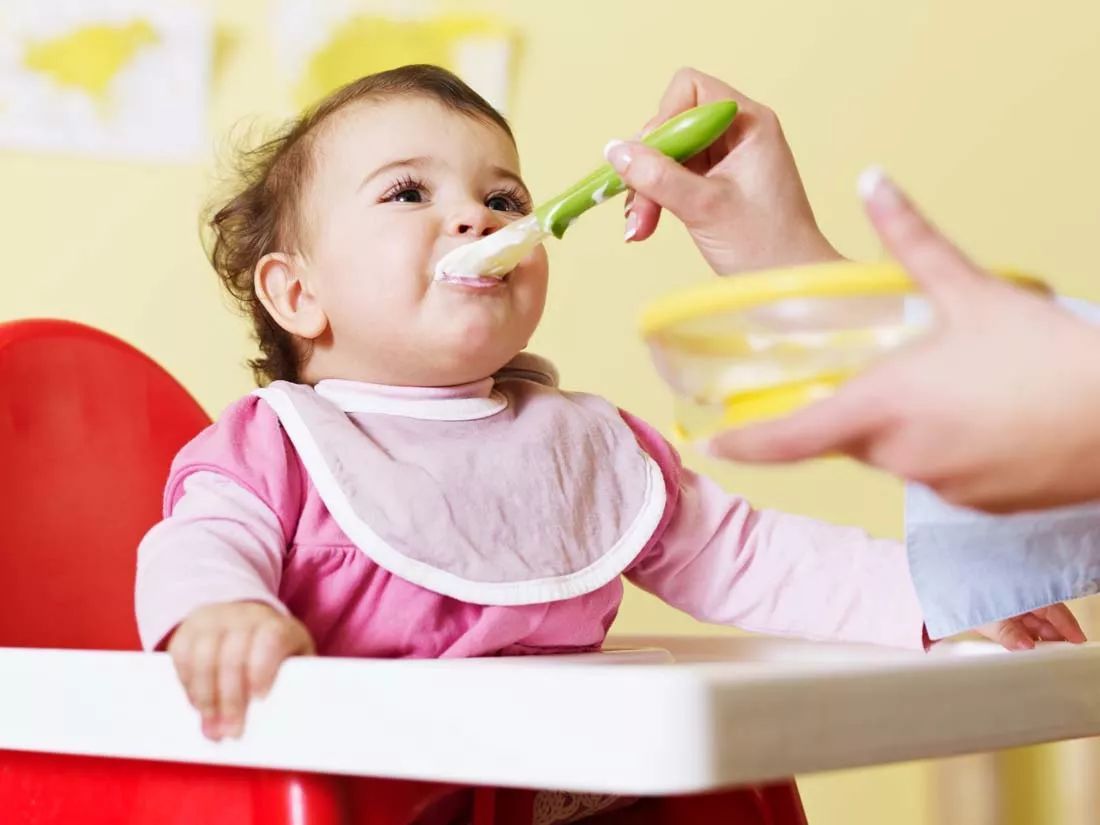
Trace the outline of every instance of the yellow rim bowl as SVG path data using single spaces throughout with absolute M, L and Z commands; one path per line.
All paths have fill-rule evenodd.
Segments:
M 898 264 L 892 262 L 876 263 L 831 262 L 729 277 L 667 296 L 646 307 L 640 319 L 641 335 L 651 344 L 663 350 L 682 354 L 736 358 L 753 354 L 754 348 L 746 333 L 701 331 L 689 328 L 691 323 L 788 299 L 865 297 L 919 293 L 919 288 Z M 715 405 L 712 428 L 726 429 L 786 415 L 832 393 L 854 373 L 825 372 L 789 382 L 739 390 Z M 857 328 L 820 331 L 810 349 L 857 345 L 875 334 L 874 330 Z M 997 269 L 993 274 L 1023 288 L 1049 295 L 1051 291 L 1042 280 L 1011 269 Z M 774 351 L 806 349 L 801 343 L 778 344 Z M 680 422 L 676 433 L 686 439 L 700 436 L 700 432 L 688 432 Z M 681 404 L 693 403 L 680 395 Z
M 659 299 L 645 308 L 641 316 L 640 326 L 643 337 L 649 338 L 670 330 L 679 324 L 739 309 L 746 309 L 790 298 L 871 296 L 919 292 L 918 287 L 899 264 L 891 263 L 864 263 L 839 261 L 730 276 Z M 1021 287 L 1050 295 L 1050 287 L 1040 279 L 1011 269 L 996 269 L 994 274 Z

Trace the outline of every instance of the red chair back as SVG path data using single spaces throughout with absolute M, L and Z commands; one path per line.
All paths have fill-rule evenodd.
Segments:
M 182 445 L 209 423 L 209 418 L 187 391 L 156 363 L 128 344 L 90 327 L 65 321 L 29 320 L 0 324 L 0 646 L 124 649 L 140 647 L 132 608 L 136 549 L 143 534 L 160 518 L 162 492 L 172 458 Z

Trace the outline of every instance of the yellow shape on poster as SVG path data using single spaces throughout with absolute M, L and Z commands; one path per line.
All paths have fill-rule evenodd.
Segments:
M 296 102 L 303 107 L 313 103 L 333 90 L 364 75 L 412 63 L 430 63 L 456 70 L 456 45 L 469 38 L 509 38 L 509 32 L 504 26 L 489 19 L 473 17 L 445 16 L 424 20 L 403 20 L 365 15 L 349 18 L 337 27 L 329 41 L 313 54 L 295 93 Z
M 32 43 L 27 46 L 23 61 L 26 68 L 44 74 L 63 87 L 74 88 L 87 94 L 101 104 L 105 104 L 111 83 L 143 47 L 157 43 L 159 38 L 151 24 L 145 20 L 139 19 L 123 25 L 97 24 L 80 27 L 62 36 Z

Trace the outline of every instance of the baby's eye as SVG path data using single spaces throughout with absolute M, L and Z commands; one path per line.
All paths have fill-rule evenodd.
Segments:
M 486 206 L 492 210 L 509 212 L 514 211 L 518 211 L 516 203 L 509 197 L 501 195 L 494 195 L 486 200 Z
M 407 188 L 393 194 L 389 199 L 390 201 L 404 203 L 421 203 L 423 200 L 423 192 L 419 189 L 411 188 Z
M 486 206 L 492 210 L 497 211 L 525 214 L 530 210 L 530 206 L 526 198 L 520 192 L 503 192 L 490 195 L 485 202 Z
M 381 202 L 389 202 L 419 204 L 425 202 L 427 194 L 427 189 L 423 183 L 410 177 L 405 177 L 394 184 L 381 199 Z

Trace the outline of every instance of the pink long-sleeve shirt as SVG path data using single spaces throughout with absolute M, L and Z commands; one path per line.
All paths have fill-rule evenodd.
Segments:
M 253 600 L 295 615 L 308 627 L 320 654 L 340 656 L 437 658 L 586 650 L 600 647 L 619 607 L 623 591 L 621 576 L 584 595 L 545 603 L 487 606 L 461 601 L 406 581 L 378 565 L 355 545 L 333 519 L 271 407 L 251 395 L 233 405 L 176 457 L 165 498 L 165 518 L 148 533 L 140 546 L 135 605 L 142 642 L 150 650 L 162 644 L 178 624 L 201 605 Z M 873 539 L 860 530 L 768 510 L 759 510 L 681 465 L 675 452 L 655 430 L 633 416 L 622 414 L 640 445 L 660 468 L 667 492 L 664 515 L 652 538 L 622 573 L 628 580 L 699 619 L 768 634 L 922 648 L 924 624 L 901 543 Z M 424 390 L 424 398 L 440 398 L 440 389 Z

